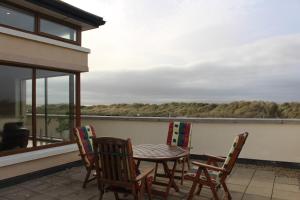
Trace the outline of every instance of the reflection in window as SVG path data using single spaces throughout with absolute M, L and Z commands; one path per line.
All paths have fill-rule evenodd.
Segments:
M 32 146 L 31 115 L 28 115 L 28 111 L 30 111 L 32 106 L 31 101 L 31 96 L 27 96 L 28 94 L 31 95 L 32 86 L 32 69 L 29 69 L 0 65 L 0 85 L 4 87 L 0 87 L 0 143 L 0 151 L 4 151 L 11 150 L 19 148 L 24 148 Z
M 76 41 L 76 30 L 67 26 L 62 25 L 45 19 L 41 19 L 40 22 L 40 32 L 45 33 L 56 36 L 62 38 L 74 41 Z
M 72 134 L 70 134 L 74 125 L 74 121 L 73 117 L 74 113 L 74 74 L 44 70 L 37 70 L 37 78 L 36 82 L 37 98 L 37 145 L 41 145 L 59 142 L 64 141 L 70 141 Z
M 6 25 L 20 29 L 33 32 L 34 30 L 35 24 L 35 20 L 33 15 L 25 13 L 24 11 L 19 11 L 18 9 L 8 6 L 1 4 L 0 5 L 0 24 Z
M 36 134 L 33 134 L 32 123 L 32 113 L 33 75 L 33 69 L 0 65 L 0 85 L 4 86 L 0 88 L 0 152 L 23 148 L 27 148 L 66 141 L 70 141 L 72 136 L 71 132 L 74 126 L 74 97 L 75 75 L 71 73 L 58 72 L 45 70 L 36 70 Z

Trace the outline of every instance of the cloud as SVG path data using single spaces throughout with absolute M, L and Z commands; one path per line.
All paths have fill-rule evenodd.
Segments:
M 82 103 L 87 104 L 110 103 L 137 102 L 143 102 L 158 103 L 174 101 L 205 101 L 224 102 L 236 100 L 264 100 L 281 102 L 286 101 L 298 101 L 300 97 L 298 86 L 300 85 L 300 59 L 299 55 L 300 49 L 300 34 L 269 38 L 254 42 L 255 43 L 240 46 L 211 54 L 204 58 L 201 58 L 199 62 L 195 62 L 182 66 L 165 65 L 148 69 L 137 69 L 113 71 L 93 71 L 83 75 L 82 88 Z

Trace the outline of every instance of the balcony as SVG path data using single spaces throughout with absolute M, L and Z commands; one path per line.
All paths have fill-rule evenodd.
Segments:
M 239 163 L 236 165 L 227 182 L 234 200 L 264 199 L 291 200 L 299 200 L 300 196 L 300 171 L 299 162 L 300 158 L 299 145 L 299 132 L 300 120 L 268 119 L 216 119 L 184 118 L 164 118 L 142 117 L 112 117 L 90 116 L 82 116 L 82 124 L 90 124 L 94 126 L 98 137 L 107 136 L 125 138 L 131 138 L 134 144 L 150 143 L 155 144 L 165 143 L 169 120 L 183 120 L 192 122 L 192 155 L 195 160 L 205 153 L 226 156 L 235 135 L 244 131 L 248 131 L 250 135 L 241 153 Z M 97 188 L 96 182 L 90 183 L 86 189 L 82 189 L 82 183 L 86 171 L 82 166 L 78 166 L 46 176 L 24 182 L 13 186 L 0 189 L 0 199 L 98 199 L 99 195 Z M 169 199 L 174 200 L 185 199 L 189 191 L 191 183 L 186 180 L 179 193 L 171 189 L 171 195 Z M 198 198 L 197 196 L 193 199 L 211 199 L 211 194 L 209 190 L 205 189 Z M 111 193 L 105 193 L 105 199 L 114 199 Z M 7 172 L 16 170 L 13 165 L 7 167 Z M 155 164 L 144 162 L 141 167 L 152 166 Z M 51 123 L 49 126 L 56 125 Z M 222 189 L 219 194 L 222 195 Z
M 255 199 L 286 199 L 295 200 L 300 198 L 300 187 L 299 146 L 297 141 L 299 141 L 299 120 L 267 119 L 211 119 L 189 118 L 167 118 L 145 117 L 113 117 L 91 116 L 82 116 L 82 124 L 90 124 L 94 126 L 99 137 L 104 136 L 108 136 L 124 138 L 131 138 L 134 144 L 152 143 L 153 144 L 165 143 L 169 120 L 184 120 L 192 122 L 192 157 L 196 158 L 205 153 L 226 156 L 235 135 L 244 131 L 248 131 L 250 135 L 244 147 L 240 156 L 240 162 L 249 164 L 237 164 L 227 182 L 229 188 L 234 199 L 240 200 Z M 96 182 L 90 184 L 86 189 L 80 188 L 85 175 L 85 169 L 81 166 L 79 166 L 53 174 L 21 183 L 13 186 L 0 189 L 0 199 L 98 199 L 98 194 Z M 191 185 L 190 181 L 185 181 L 179 193 L 171 189 L 171 195 L 169 199 L 186 199 Z M 195 199 L 210 199 L 211 195 L 209 190 L 204 190 L 199 198 L 196 195 Z M 105 194 L 105 199 L 114 199 L 110 193 Z M 143 163 L 142 168 L 146 165 L 153 166 L 153 163 Z M 56 124 L 50 124 L 51 127 Z

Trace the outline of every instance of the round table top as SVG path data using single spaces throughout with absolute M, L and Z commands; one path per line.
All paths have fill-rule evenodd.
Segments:
M 176 160 L 189 154 L 189 150 L 181 147 L 176 146 L 172 146 L 165 144 L 140 144 L 142 145 L 137 145 L 133 146 L 133 156 L 135 159 L 142 160 L 154 161 L 161 160 Z

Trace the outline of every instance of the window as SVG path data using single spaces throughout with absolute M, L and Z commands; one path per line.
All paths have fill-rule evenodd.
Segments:
M 24 148 L 32 146 L 32 140 L 28 139 L 32 137 L 31 124 L 31 115 L 29 115 L 28 111 L 32 110 L 31 96 L 26 96 L 31 94 L 32 87 L 32 70 L 23 68 L 7 66 L 0 66 L 0 85 L 4 87 L 0 87 L 0 131 L 1 129 L 0 138 L 1 136 L 0 145 L 0 151 L 5 151 L 14 149 L 19 148 Z
M 40 19 L 40 32 L 52 35 L 65 39 L 74 41 L 78 40 L 76 38 L 77 33 L 76 29 L 71 28 L 67 26 L 56 23 L 45 19 Z
M 5 26 L 16 29 L 34 33 L 38 35 L 42 35 L 42 36 L 64 41 L 67 42 L 79 44 L 80 42 L 80 33 L 81 35 L 80 29 L 73 25 L 73 26 L 77 28 L 72 28 L 72 24 L 70 25 L 66 25 L 60 23 L 55 22 L 44 18 L 41 14 L 34 11 L 30 12 L 26 10 L 20 9 L 18 6 L 17 8 L 12 5 L 8 5 L 0 2 L 0 25 Z
M 20 149 L 35 147 L 63 142 L 67 142 L 72 140 L 72 130 L 74 126 L 75 90 L 75 74 L 69 73 L 37 69 L 35 74 L 34 69 L 11 66 L 0 65 L 0 85 L 5 86 L 0 88 L 0 153 Z M 36 114 L 33 114 L 33 99 L 32 95 L 35 90 Z M 36 123 L 32 122 L 34 118 Z M 36 85 L 33 84 L 35 79 Z
M 32 15 L 23 11 L 20 11 L 20 10 L 6 5 L 0 4 L 0 22 L 1 24 L 9 26 L 20 29 L 33 32 L 34 31 L 35 23 L 35 17 Z
M 74 126 L 74 118 L 73 120 L 74 112 L 74 74 L 69 73 L 59 72 L 44 70 L 37 70 L 36 74 L 37 78 L 36 81 L 37 87 L 36 85 L 37 96 L 36 100 L 37 104 L 37 146 L 54 143 L 62 141 L 70 141 L 71 134 L 70 134 Z

